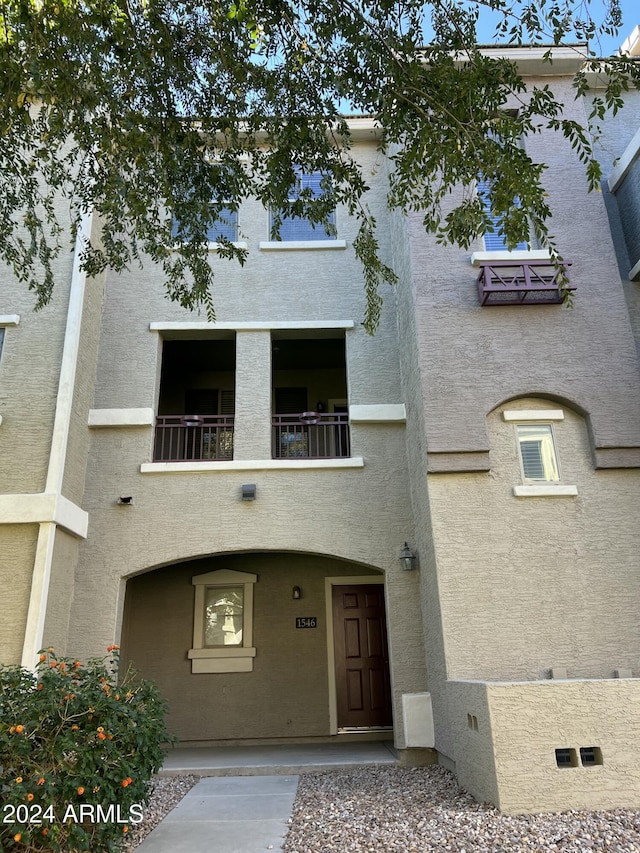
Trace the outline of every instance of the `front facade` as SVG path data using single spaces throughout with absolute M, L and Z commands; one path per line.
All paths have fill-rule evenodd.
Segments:
M 258 202 L 241 205 L 233 237 L 251 250 L 242 270 L 216 258 L 216 324 L 165 301 L 159 273 L 149 263 L 144 270 L 87 282 L 73 257 L 61 264 L 53 304 L 34 315 L 29 297 L 5 277 L 0 283 L 0 578 L 5 589 L 0 626 L 1 659 L 30 665 L 42 645 L 79 657 L 98 655 L 114 639 L 145 676 L 155 678 L 170 705 L 169 725 L 184 744 L 300 741 L 355 737 L 390 738 L 409 762 L 441 761 L 454 769 L 463 787 L 508 811 L 640 805 L 640 755 L 632 734 L 640 728 L 640 376 L 638 354 L 640 293 L 624 267 L 633 248 L 626 206 L 635 193 L 588 194 L 582 168 L 563 141 L 539 135 L 531 154 L 548 162 L 547 185 L 555 232 L 575 289 L 573 309 L 560 305 L 547 257 L 535 249 L 507 254 L 478 242 L 472 253 L 437 245 L 416 220 L 386 211 L 387 163 L 381 160 L 373 122 L 354 122 L 355 153 L 371 179 L 370 206 L 380 225 L 382 258 L 399 274 L 398 287 L 387 290 L 380 329 L 371 339 L 358 323 L 364 312 L 362 276 L 351 250 L 356 225 L 339 208 L 334 239 L 294 230 L 283 243 L 269 242 L 269 214 Z M 606 175 L 632 140 L 636 104 L 631 100 L 627 123 L 619 120 L 602 155 Z M 569 79 L 554 71 L 553 86 L 566 91 L 567 113 L 584 122 L 585 104 L 574 101 Z M 546 71 L 532 50 L 522 69 L 532 77 Z M 406 542 L 414 556 L 413 571 L 404 571 L 398 555 Z

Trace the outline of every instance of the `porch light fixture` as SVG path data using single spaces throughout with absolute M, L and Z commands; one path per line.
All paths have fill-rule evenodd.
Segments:
M 241 488 L 242 489 L 241 496 L 242 501 L 251 501 L 256 499 L 256 484 L 244 484 Z
M 293 600 L 297 600 L 301 599 L 301 590 L 299 586 L 294 586 L 292 592 L 292 598 Z
M 411 549 L 406 541 L 405 542 L 400 552 L 399 557 L 402 569 L 406 571 L 411 571 L 415 569 L 416 561 L 416 554 Z

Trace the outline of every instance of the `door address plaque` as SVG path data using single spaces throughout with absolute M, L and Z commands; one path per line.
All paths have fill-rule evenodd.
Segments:
M 317 617 L 296 617 L 296 628 L 317 628 Z

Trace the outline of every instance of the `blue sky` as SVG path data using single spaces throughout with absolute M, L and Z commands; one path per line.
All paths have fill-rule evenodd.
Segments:
M 616 52 L 622 43 L 630 34 L 636 25 L 640 25 L 640 8 L 637 0 L 619 0 L 622 12 L 623 23 L 618 35 L 614 37 L 605 36 L 601 38 L 600 49 L 596 51 L 602 55 L 609 55 Z M 478 30 L 478 43 L 493 43 L 494 26 L 490 17 L 490 13 L 481 14 Z M 604 13 L 606 0 L 591 0 L 590 8 L 592 16 L 597 19 L 601 18 Z

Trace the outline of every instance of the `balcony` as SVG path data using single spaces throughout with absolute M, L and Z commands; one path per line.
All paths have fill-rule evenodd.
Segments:
M 234 415 L 182 415 L 158 415 L 156 422 L 153 462 L 200 461 L 215 461 L 232 460 L 233 453 Z
M 350 438 L 348 413 L 330 413 L 305 412 L 297 414 L 273 414 L 272 419 L 272 458 L 282 459 L 305 458 L 344 458 L 350 456 Z
M 557 304 L 564 302 L 564 293 L 576 290 L 576 286 L 566 282 L 566 273 L 572 262 L 564 261 L 558 268 L 549 260 L 538 260 L 520 261 L 500 260 L 498 261 L 481 261 L 478 282 L 478 289 L 481 305 L 486 306 Z

